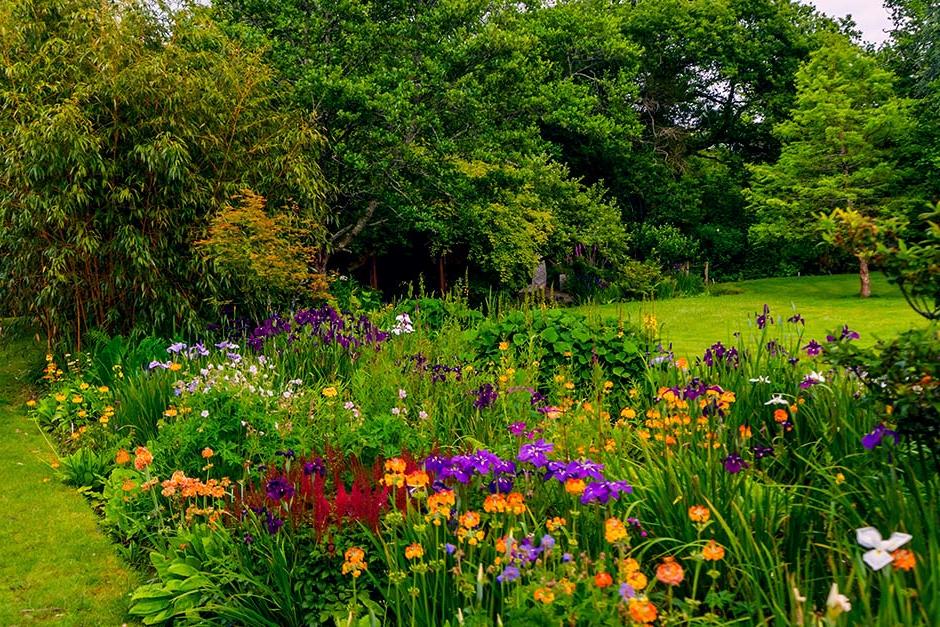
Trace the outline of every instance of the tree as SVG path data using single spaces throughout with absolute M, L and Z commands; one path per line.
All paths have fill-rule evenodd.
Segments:
M 589 237 L 603 239 L 606 249 L 622 248 L 625 237 L 618 213 L 599 187 L 580 183 L 558 159 L 557 149 L 540 132 L 548 124 L 629 142 L 635 117 L 622 93 L 631 82 L 637 48 L 622 38 L 610 11 L 589 11 L 608 3 L 587 1 L 574 18 L 560 15 L 554 23 L 538 5 L 492 0 L 366 2 L 362 0 L 221 0 L 217 5 L 233 33 L 270 43 L 270 60 L 290 82 L 296 102 L 316 109 L 329 139 L 323 167 L 333 186 L 329 196 L 333 249 L 351 264 L 417 247 L 443 267 L 445 257 L 466 257 L 474 276 L 508 289 L 523 286 L 540 257 L 563 258 L 580 239 L 575 225 L 589 216 L 600 221 Z M 572 37 L 566 29 L 573 24 L 586 33 L 600 33 L 584 39 Z M 613 124 L 603 113 L 614 106 L 620 109 L 620 123 Z
M 879 66 L 876 60 L 841 36 L 833 35 L 822 48 L 814 52 L 796 75 L 797 94 L 791 119 L 776 126 L 775 133 L 782 143 L 782 152 L 775 164 L 751 166 L 753 180 L 747 196 L 757 223 L 749 230 L 753 246 L 777 256 L 777 267 L 794 270 L 808 270 L 817 255 L 815 250 L 817 214 L 844 208 L 870 218 L 905 213 L 911 209 L 912 201 L 901 186 L 904 176 L 895 151 L 910 129 L 909 101 L 895 95 L 893 74 Z M 858 258 L 863 297 L 868 295 L 868 264 L 864 255 Z
M 139 324 L 159 333 L 194 324 L 219 303 L 261 304 L 268 294 L 246 292 L 225 280 L 194 248 L 194 242 L 205 236 L 211 217 L 247 187 L 266 197 L 273 217 L 283 211 L 317 223 L 326 186 L 315 159 L 322 142 L 310 113 L 298 113 L 279 99 L 272 71 L 261 62 L 261 53 L 230 40 L 201 9 L 157 16 L 146 2 L 101 2 L 94 0 L 0 2 L 0 287 L 0 301 L 9 313 L 39 322 L 50 339 L 67 332 L 77 340 L 91 326 L 118 332 Z

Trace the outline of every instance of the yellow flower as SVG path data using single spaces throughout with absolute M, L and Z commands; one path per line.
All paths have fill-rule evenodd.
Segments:
M 89 384 L 85 382 L 82 382 L 79 386 L 82 391 L 89 389 Z
M 637 413 L 633 408 L 626 407 L 621 410 L 620 415 L 623 418 L 628 419 L 632 419 L 636 417 Z
M 171 407 L 164 412 L 165 417 L 176 417 L 178 414 L 177 408 Z
M 330 386 L 322 389 L 322 395 L 327 398 L 332 398 L 337 396 L 337 390 L 334 386 Z
M 101 386 L 99 387 L 98 388 L 98 392 L 103 394 L 109 392 L 109 387 L 107 386 Z
M 424 551 L 422 546 L 418 543 L 414 543 L 405 548 L 405 554 L 406 558 L 410 560 L 415 559 L 419 559 L 424 556 Z
M 605 523 L 605 538 L 609 543 L 613 544 L 627 537 L 627 531 L 623 522 L 616 518 L 608 518 Z
M 555 597 L 551 589 L 547 587 L 540 587 L 535 590 L 533 594 L 535 600 L 540 602 L 544 604 L 549 604 L 553 602 Z
M 72 403 L 78 404 L 82 403 L 83 399 L 82 396 L 78 395 L 73 395 L 71 399 Z
M 106 415 L 102 415 L 99 419 L 99 423 L 103 425 L 107 425 L 110 419 L 109 415 L 105 414 Z
M 501 341 L 499 344 L 499 350 L 502 351 L 507 351 L 509 348 L 509 343 L 506 341 Z
M 169 370 L 174 372 L 177 371 L 181 370 L 182 366 L 182 365 L 176 362 L 172 362 L 169 366 Z
M 648 583 L 647 577 L 641 572 L 638 570 L 627 574 L 626 583 L 636 590 L 638 591 L 644 589 Z
M 26 406 L 31 408 L 36 406 L 37 404 L 36 400 L 32 399 L 31 399 L 26 402 Z
M 845 482 L 845 475 L 840 472 L 835 475 L 835 479 L 837 484 L 841 484 Z

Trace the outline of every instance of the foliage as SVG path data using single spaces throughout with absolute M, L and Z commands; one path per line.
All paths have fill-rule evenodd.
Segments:
M 752 245 L 779 267 L 799 271 L 811 268 L 818 255 L 814 243 L 815 216 L 821 211 L 828 213 L 839 207 L 871 217 L 886 216 L 909 210 L 910 203 L 899 186 L 902 174 L 895 150 L 910 128 L 909 102 L 894 93 L 894 75 L 878 66 L 875 59 L 859 50 L 842 37 L 832 36 L 797 73 L 797 94 L 791 119 L 775 126 L 775 133 L 784 144 L 777 163 L 752 167 L 753 181 L 748 192 L 750 206 L 758 221 L 751 229 Z
M 0 82 L 0 236 L 4 252 L 0 265 L 4 311 L 37 322 L 50 339 L 66 333 L 76 341 L 93 326 L 117 331 L 144 324 L 154 332 L 193 327 L 206 304 L 233 296 L 227 283 L 194 253 L 193 242 L 204 236 L 211 217 L 246 186 L 263 195 L 276 210 L 297 205 L 305 218 L 317 221 L 325 186 L 314 158 L 321 143 L 309 113 L 297 114 L 281 98 L 271 71 L 261 61 L 261 53 L 227 38 L 201 8 L 160 15 L 146 2 L 101 3 L 91 0 L 56 0 L 49 2 L 5 3 L 0 11 L 0 48 L 4 49 Z
M 286 213 L 274 218 L 265 213 L 265 199 L 246 189 L 237 199 L 237 205 L 225 207 L 210 219 L 207 239 L 196 242 L 196 246 L 212 263 L 226 283 L 239 286 L 238 293 L 243 296 L 235 302 L 243 302 L 245 294 L 252 294 L 254 298 L 267 296 L 271 302 L 312 301 L 327 297 L 327 282 L 323 272 L 315 270 L 320 251 L 306 242 L 324 240 L 314 234 L 321 228 L 318 224 Z
M 940 202 L 934 210 L 921 215 L 925 223 L 922 232 L 909 240 L 895 237 L 884 237 L 879 243 L 878 252 L 889 280 L 898 285 L 910 305 L 916 312 L 930 320 L 937 320 L 940 316 L 940 255 Z

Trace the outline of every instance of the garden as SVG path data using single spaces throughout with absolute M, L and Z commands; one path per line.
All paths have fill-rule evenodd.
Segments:
M 930 3 L 888 0 L 895 27 L 883 48 L 863 45 L 854 24 L 792 1 L 488 2 L 251 2 L 171 3 L 36 0 L 0 3 L 0 470 L 10 482 L 0 496 L 0 623 L 288 626 L 935 625 L 940 612 L 940 146 L 937 16 Z

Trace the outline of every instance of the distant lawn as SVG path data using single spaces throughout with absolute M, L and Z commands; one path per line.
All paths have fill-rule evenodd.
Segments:
M 767 303 L 775 318 L 786 318 L 798 311 L 806 320 L 805 339 L 815 338 L 822 342 L 828 332 L 845 324 L 862 334 L 861 343 L 870 344 L 878 338 L 888 337 L 900 331 L 925 324 L 924 320 L 910 309 L 900 292 L 880 275 L 872 276 L 872 297 L 864 300 L 858 297 L 859 282 L 857 275 L 836 275 L 830 276 L 765 279 L 718 285 L 719 290 L 741 290 L 741 293 L 716 296 L 709 295 L 658 301 L 617 303 L 582 307 L 584 311 L 610 317 L 620 315 L 638 322 L 644 314 L 653 313 L 661 326 L 664 339 L 672 343 L 677 355 L 699 356 L 707 346 L 719 340 L 727 343 L 733 340 L 734 331 L 745 332 L 754 325 L 754 315 Z

